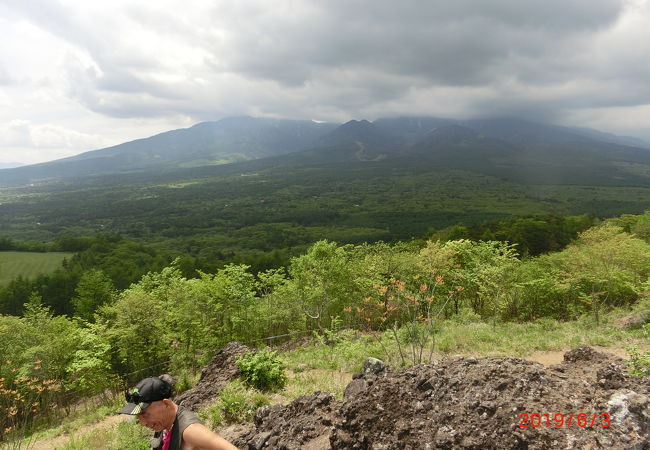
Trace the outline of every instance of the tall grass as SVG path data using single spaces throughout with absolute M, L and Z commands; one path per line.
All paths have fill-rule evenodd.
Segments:
M 615 310 L 604 318 L 604 322 L 597 326 L 593 322 L 592 318 L 586 316 L 578 321 L 564 322 L 546 318 L 530 323 L 513 323 L 509 322 L 493 324 L 480 321 L 465 322 L 443 321 L 435 337 L 433 359 L 455 354 L 461 354 L 479 356 L 511 356 L 524 357 L 538 351 L 563 350 L 585 345 L 623 348 L 633 345 L 639 345 L 643 348 L 650 346 L 650 342 L 642 330 L 623 330 L 615 324 L 616 320 L 623 312 Z M 367 335 L 350 334 L 331 346 L 324 343 L 298 349 L 282 356 L 288 368 L 294 370 L 298 368 L 337 370 L 348 372 L 359 372 L 366 357 L 376 357 L 397 368 L 402 362 L 398 356 L 399 350 L 395 336 L 390 332 Z M 406 333 L 397 333 L 401 346 L 407 345 Z
M 68 442 L 61 446 L 55 447 L 55 450 L 150 450 L 150 437 L 151 433 L 148 430 L 136 423 L 123 422 L 114 426 L 106 428 L 97 428 L 85 434 L 80 435 L 72 434 Z

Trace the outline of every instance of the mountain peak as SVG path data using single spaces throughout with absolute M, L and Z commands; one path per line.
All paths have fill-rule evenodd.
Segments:
M 363 119 L 364 120 L 351 120 L 343 124 L 338 128 L 342 129 L 364 129 L 373 128 L 374 126 L 372 123 L 367 120 Z
M 367 120 L 352 120 L 341 125 L 331 132 L 321 138 L 319 142 L 320 146 L 336 146 L 350 144 L 358 142 L 377 149 L 388 150 L 398 145 L 397 140 L 392 136 L 383 132 L 380 128 Z

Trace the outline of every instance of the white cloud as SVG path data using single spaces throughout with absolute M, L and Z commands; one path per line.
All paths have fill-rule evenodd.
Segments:
M 33 141 L 31 139 L 30 126 L 28 121 L 22 120 L 13 120 L 5 124 L 0 124 L 0 141 L 10 146 L 29 146 L 33 145 Z
M 56 125 L 47 124 L 38 126 L 32 127 L 30 131 L 32 141 L 36 147 L 51 148 L 64 148 L 68 149 L 87 148 L 99 148 L 107 143 L 101 136 L 95 135 L 90 135 L 67 129 Z
M 39 162 L 40 158 L 35 156 L 44 151 L 56 158 L 68 156 L 78 153 L 80 148 L 85 149 L 101 148 L 109 143 L 103 136 L 86 134 L 60 126 L 51 124 L 35 125 L 25 120 L 13 120 L 7 123 L 0 124 L 0 140 L 3 144 L 3 148 L 0 148 L 0 161 L 14 161 Z

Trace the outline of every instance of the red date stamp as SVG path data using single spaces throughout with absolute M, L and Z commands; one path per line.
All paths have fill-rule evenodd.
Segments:
M 609 413 L 595 413 L 591 414 L 583 413 L 579 413 L 563 414 L 559 413 L 521 413 L 519 416 L 519 427 L 524 428 L 553 427 L 558 428 L 575 426 L 583 428 L 589 427 L 592 428 L 597 427 L 608 428 L 611 424 L 611 418 Z

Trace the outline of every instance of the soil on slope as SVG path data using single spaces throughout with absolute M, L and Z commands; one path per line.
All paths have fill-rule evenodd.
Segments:
M 346 391 L 346 399 L 341 403 L 325 392 L 302 397 L 287 405 L 258 409 L 254 424 L 243 427 L 236 436 L 228 436 L 241 449 L 416 449 L 453 448 L 485 449 L 494 448 L 540 449 L 553 448 L 650 448 L 650 378 L 629 376 L 623 361 L 618 357 L 598 352 L 588 346 L 565 353 L 563 363 L 546 367 L 538 363 L 516 358 L 475 358 L 453 357 L 378 376 L 369 374 L 356 376 Z
M 213 401 L 221 390 L 232 380 L 236 379 L 239 374 L 239 370 L 236 365 L 236 359 L 250 352 L 251 349 L 237 342 L 231 342 L 221 349 L 217 351 L 210 363 L 203 368 L 198 382 L 193 388 L 182 393 L 174 398 L 176 403 L 195 411 Z

